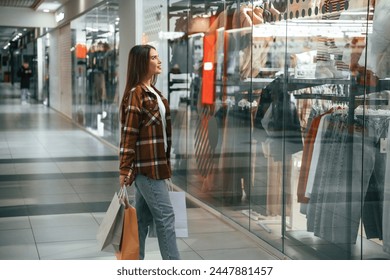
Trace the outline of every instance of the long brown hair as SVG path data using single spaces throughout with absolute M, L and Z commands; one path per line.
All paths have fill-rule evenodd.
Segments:
M 155 47 L 148 45 L 136 45 L 129 51 L 128 62 L 127 79 L 126 83 L 125 92 L 126 93 L 136 86 L 139 83 L 147 76 L 149 67 L 149 62 L 150 58 L 149 57 L 151 49 L 155 49 Z M 154 75 L 151 82 L 154 85 L 156 82 L 158 76 Z

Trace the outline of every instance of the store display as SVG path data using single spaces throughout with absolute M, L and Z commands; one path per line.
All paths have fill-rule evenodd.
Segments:
M 195 156 L 188 159 L 188 167 L 195 167 L 187 173 L 191 179 L 190 193 L 208 203 L 280 250 L 296 252 L 300 246 L 314 258 L 341 259 L 367 258 L 374 255 L 389 258 L 388 224 L 386 210 L 388 206 L 385 180 L 387 155 L 385 151 L 388 122 L 375 111 L 388 106 L 389 84 L 386 79 L 389 69 L 385 53 L 387 36 L 383 33 L 387 25 L 382 19 L 388 8 L 386 1 L 312 0 L 270 1 L 211 1 L 200 8 L 189 8 L 193 18 L 210 17 L 210 28 L 202 32 L 203 57 L 197 59 L 202 70 L 195 73 L 194 49 L 188 47 L 188 71 L 194 75 L 193 81 L 199 81 L 200 90 L 190 87 L 188 96 L 198 96 L 196 109 L 189 106 L 187 130 L 193 137 L 186 148 Z M 358 112 L 359 107 L 365 112 L 363 118 Z M 179 54 L 172 48 L 172 58 Z M 383 34 L 380 39 L 375 39 L 378 34 Z
M 119 97 L 118 86 L 118 64 L 119 26 L 117 25 L 118 17 L 118 1 L 112 0 L 98 7 L 92 9 L 71 22 L 72 38 L 72 92 L 72 108 L 74 108 L 73 117 L 76 122 L 87 129 L 92 133 L 103 138 L 109 142 L 116 145 L 119 131 L 118 104 Z M 94 17 L 93 21 L 89 20 Z

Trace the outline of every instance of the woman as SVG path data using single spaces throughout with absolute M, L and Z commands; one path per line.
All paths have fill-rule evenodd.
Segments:
M 156 49 L 149 45 L 136 45 L 130 51 L 128 61 L 127 83 L 120 107 L 121 121 L 120 164 L 120 186 L 130 186 L 134 181 L 136 190 L 135 195 L 135 205 L 137 212 L 140 248 L 140 259 L 144 259 L 145 249 L 145 242 L 148 232 L 148 228 L 154 220 L 161 254 L 163 259 L 171 260 L 180 258 L 177 247 L 174 223 L 175 219 L 169 196 L 167 180 L 171 177 L 170 155 L 171 147 L 171 122 L 168 102 L 154 86 L 158 74 L 162 72 L 161 63 Z

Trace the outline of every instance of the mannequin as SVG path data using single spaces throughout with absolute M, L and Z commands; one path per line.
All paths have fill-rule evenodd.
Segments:
M 390 12 L 390 1 L 382 0 L 375 0 L 377 1 L 372 1 L 372 5 L 375 5 L 374 15 L 373 22 L 373 33 L 368 35 L 367 56 L 367 69 L 371 70 L 378 78 L 388 78 L 390 75 L 390 71 L 389 67 L 390 63 L 390 35 L 389 31 L 390 27 L 390 21 L 388 20 L 388 16 Z M 359 61 L 359 65 L 364 66 L 365 64 L 365 58 L 362 54 Z

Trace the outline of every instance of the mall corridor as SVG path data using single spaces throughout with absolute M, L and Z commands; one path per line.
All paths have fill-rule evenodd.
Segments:
M 101 141 L 52 109 L 30 100 L 28 104 L 21 104 L 18 84 L 1 83 L 0 89 L 0 260 L 45 260 L 64 259 L 73 260 L 106 260 L 115 259 L 113 254 L 99 251 L 97 247 L 95 237 L 100 222 L 114 193 L 118 188 L 118 165 L 116 148 Z M 188 209 L 189 237 L 178 239 L 179 248 L 183 259 L 201 260 L 242 259 L 272 260 L 276 258 L 246 234 L 195 204 L 191 203 Z M 161 259 L 156 238 L 148 238 L 146 259 Z

